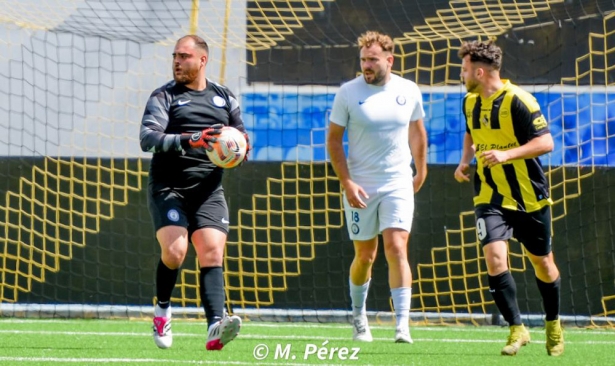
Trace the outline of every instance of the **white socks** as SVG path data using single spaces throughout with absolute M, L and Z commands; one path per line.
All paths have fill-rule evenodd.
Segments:
M 396 317 L 397 328 L 404 327 L 404 328 L 408 327 L 409 321 L 409 314 L 411 306 L 411 294 L 412 290 L 411 287 L 402 287 L 398 288 L 391 289 L 391 293 Z
M 395 311 L 396 317 L 397 328 L 401 327 L 408 328 L 409 320 L 409 314 L 411 306 L 411 299 L 412 287 L 401 287 L 397 288 L 391 289 L 391 294 Z M 350 279 L 349 280 L 350 295 L 352 304 L 352 312 L 354 317 L 366 314 L 366 300 L 371 280 L 370 278 L 364 285 L 354 285 Z
M 354 285 L 349 278 L 349 284 L 351 301 L 352 305 L 352 312 L 354 317 L 366 314 L 366 299 L 368 294 L 369 286 L 371 281 L 371 277 L 365 284 L 361 285 Z

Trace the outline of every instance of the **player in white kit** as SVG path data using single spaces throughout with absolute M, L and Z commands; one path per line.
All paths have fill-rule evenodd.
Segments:
M 371 269 L 377 253 L 378 234 L 382 233 L 385 254 L 389 269 L 389 283 L 397 321 L 395 342 L 412 343 L 409 328 L 409 317 L 412 279 L 407 250 L 414 209 L 414 194 L 422 187 L 427 175 L 427 138 L 423 122 L 424 114 L 421 92 L 415 83 L 391 73 L 394 43 L 389 36 L 376 32 L 367 32 L 358 38 L 362 75 L 342 85 L 335 97 L 331 113 L 327 144 L 332 164 L 344 191 L 344 206 L 347 227 L 355 249 L 355 256 L 351 265 L 349 282 L 353 314 L 353 340 L 372 342 L 366 314 L 366 299 L 371 278 Z M 348 158 L 343 147 L 343 133 L 348 130 Z M 413 157 L 416 170 L 413 175 L 411 164 Z

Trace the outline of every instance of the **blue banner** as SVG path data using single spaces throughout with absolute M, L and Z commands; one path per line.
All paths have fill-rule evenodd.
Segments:
M 334 93 L 308 94 L 280 92 L 276 93 L 243 93 L 241 104 L 245 124 L 251 136 L 254 149 L 252 159 L 258 161 L 327 161 L 325 140 L 328 116 L 334 97 Z M 615 93 L 606 92 L 581 94 L 549 91 L 533 93 L 548 121 L 555 143 L 555 150 L 541 158 L 543 163 L 552 165 L 615 166 Z M 458 164 L 466 125 L 460 110 L 464 93 L 433 92 L 423 94 L 426 115 L 425 122 L 429 141 L 428 164 Z

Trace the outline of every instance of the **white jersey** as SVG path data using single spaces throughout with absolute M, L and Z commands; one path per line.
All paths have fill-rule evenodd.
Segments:
M 390 79 L 383 87 L 367 84 L 362 75 L 342 85 L 335 97 L 330 117 L 331 122 L 346 128 L 348 136 L 348 153 L 347 162 L 351 179 L 358 184 L 367 186 L 404 185 L 412 182 L 411 155 L 408 138 L 409 122 L 424 119 L 425 113 L 423 108 L 421 91 L 414 82 L 392 74 Z

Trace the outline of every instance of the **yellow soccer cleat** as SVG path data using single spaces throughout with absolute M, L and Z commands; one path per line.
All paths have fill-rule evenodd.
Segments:
M 504 355 L 512 356 L 516 355 L 520 348 L 531 342 L 530 341 L 530 335 L 528 330 L 527 330 L 522 323 L 521 325 L 516 325 L 510 326 L 510 334 L 506 346 L 501 350 L 501 354 Z
M 563 328 L 562 330 L 560 319 L 550 321 L 546 321 L 546 347 L 548 355 L 553 356 L 560 356 L 564 351 L 564 341 Z

